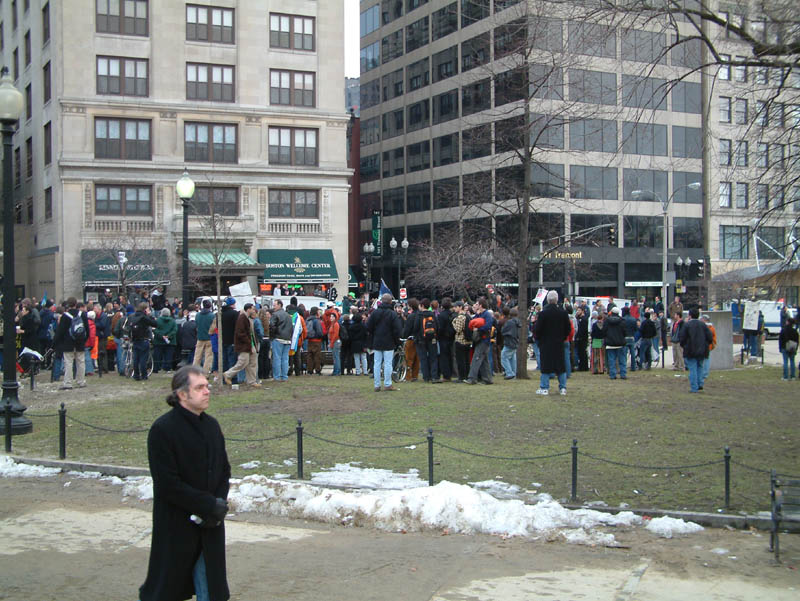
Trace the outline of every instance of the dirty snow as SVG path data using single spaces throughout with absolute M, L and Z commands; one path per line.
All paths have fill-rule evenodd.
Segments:
M 286 474 L 277 474 L 272 478 L 256 474 L 232 480 L 228 499 L 233 512 L 255 512 L 341 524 L 374 527 L 389 532 L 440 530 L 454 533 L 473 534 L 477 533 L 535 538 L 556 536 L 574 544 L 616 546 L 614 535 L 603 530 L 608 527 L 633 527 L 643 524 L 642 518 L 627 510 L 614 514 L 587 509 L 568 510 L 545 493 L 535 496 L 535 504 L 527 504 L 518 499 L 506 498 L 520 488 L 497 480 L 475 482 L 470 486 L 443 481 L 429 488 L 415 469 L 400 475 L 387 470 L 357 467 L 351 464 L 338 464 L 333 468 L 313 473 L 311 482 L 284 481 Z M 154 496 L 151 477 L 102 477 L 96 472 L 69 472 L 68 476 L 78 478 L 96 478 L 122 487 L 122 496 L 150 500 Z M 650 519 L 645 527 L 658 536 L 667 537 L 701 531 L 702 527 L 694 523 L 668 517 Z M 11 458 L 0 455 L 0 477 L 49 477 L 60 473 L 59 469 L 15 463 Z M 334 486 L 356 490 L 331 489 L 324 486 Z

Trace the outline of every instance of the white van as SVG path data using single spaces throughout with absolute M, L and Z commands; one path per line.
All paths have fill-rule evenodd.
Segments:
M 316 306 L 324 311 L 329 300 L 323 297 L 309 296 L 295 296 L 298 305 L 304 305 L 306 310 L 310 310 L 311 307 Z M 278 297 L 270 295 L 266 296 L 257 297 L 258 302 L 263 306 L 272 307 L 275 299 L 281 300 L 285 306 L 289 303 L 292 296 L 282 296 Z
M 780 319 L 780 313 L 784 303 L 773 301 L 745 301 L 745 310 L 749 312 L 748 306 L 756 305 L 763 314 L 764 318 L 764 330 L 768 336 L 778 336 L 781 330 Z M 788 308 L 788 315 L 796 319 L 797 313 L 797 308 Z

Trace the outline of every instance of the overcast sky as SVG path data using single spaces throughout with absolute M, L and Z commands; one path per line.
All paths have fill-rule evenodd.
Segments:
M 344 0 L 345 6 L 345 22 L 344 26 L 345 54 L 345 76 L 356 78 L 360 76 L 359 69 L 359 51 L 360 27 L 359 0 Z

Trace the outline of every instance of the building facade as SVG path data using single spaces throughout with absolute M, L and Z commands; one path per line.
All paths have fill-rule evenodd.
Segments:
M 720 95 L 736 96 L 708 64 L 708 51 L 697 40 L 676 44 L 680 36 L 691 37 L 692 24 L 598 13 L 591 3 L 568 4 L 520 0 L 361 0 L 361 105 L 360 210 L 362 242 L 373 238 L 376 218 L 381 222 L 381 243 L 375 260 L 381 275 L 395 283 L 390 240 L 433 241 L 452 232 L 483 231 L 495 237 L 504 235 L 515 214 L 510 201 L 524 178 L 518 133 L 523 131 L 531 146 L 531 238 L 552 249 L 541 271 L 531 268 L 532 289 L 541 285 L 573 295 L 610 295 L 627 298 L 660 296 L 665 278 L 672 298 L 677 286 L 697 302 L 707 303 L 710 270 L 717 273 L 754 264 L 752 255 L 733 261 L 719 240 L 731 239 L 731 226 L 744 227 L 750 240 L 753 213 L 724 206 L 716 193 L 732 176 L 719 168 L 718 144 L 723 132 L 718 113 Z M 788 233 L 800 207 L 792 187 L 783 180 L 787 209 L 771 217 Z M 667 235 L 667 271 L 663 273 L 663 235 Z M 476 195 L 489 199 L 476 210 Z
M 146 0 L 23 0 L 2 3 L 2 53 L 27 101 L 15 139 L 15 191 L 17 203 L 17 278 L 29 296 L 84 295 L 105 287 L 166 285 L 168 295 L 180 296 L 183 208 L 174 186 L 185 169 L 197 185 L 190 206 L 188 242 L 194 293 L 215 293 L 211 276 L 216 265 L 224 264 L 223 287 L 248 280 L 253 290 L 275 283 L 303 286 L 306 293 L 321 285 L 347 287 L 347 198 L 346 131 L 349 115 L 342 109 L 343 79 L 342 3 L 310 0 L 216 1 L 214 5 Z

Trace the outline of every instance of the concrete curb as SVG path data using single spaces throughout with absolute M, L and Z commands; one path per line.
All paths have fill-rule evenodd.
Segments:
M 660 517 L 667 516 L 694 522 L 706 527 L 744 529 L 754 528 L 767 531 L 771 529 L 772 523 L 770 516 L 748 514 L 744 515 L 683 511 L 675 510 L 593 506 L 574 504 L 561 504 L 568 509 L 590 509 L 610 513 L 629 511 L 642 516 Z M 63 460 L 41 459 L 10 455 L 11 459 L 18 463 L 59 468 L 64 472 L 71 471 L 85 471 L 98 472 L 106 476 L 116 476 L 121 478 L 135 476 L 150 476 L 150 469 L 132 467 L 75 462 Z M 787 521 L 782 523 L 782 531 L 800 532 L 800 523 Z M 310 484 L 310 482 L 291 479 L 283 479 L 280 481 L 301 484 Z M 325 487 L 353 491 L 354 487 L 325 485 Z M 359 487 L 366 490 L 371 487 Z

